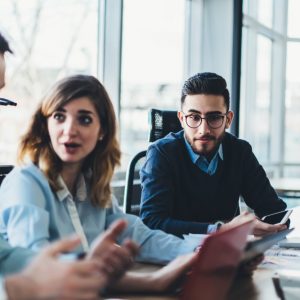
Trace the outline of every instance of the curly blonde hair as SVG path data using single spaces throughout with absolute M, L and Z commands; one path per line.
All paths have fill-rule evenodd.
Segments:
M 18 163 L 23 163 L 27 157 L 36 165 L 41 169 L 47 178 L 52 189 L 57 192 L 60 188 L 58 181 L 58 176 L 62 169 L 62 162 L 54 151 L 51 143 L 47 126 L 47 118 L 55 111 L 74 99 L 82 97 L 88 97 L 94 105 L 98 114 L 100 121 L 102 137 L 91 154 L 87 157 L 83 166 L 83 170 L 92 169 L 91 190 L 91 199 L 93 204 L 102 207 L 108 207 L 111 203 L 111 190 L 110 183 L 116 166 L 120 164 L 120 158 L 121 154 L 119 144 L 117 140 L 117 131 L 116 118 L 113 106 L 109 96 L 103 85 L 94 76 L 80 75 L 76 75 L 61 80 L 51 89 L 41 102 L 33 116 L 29 127 L 27 131 L 21 139 L 19 147 L 18 158 Z

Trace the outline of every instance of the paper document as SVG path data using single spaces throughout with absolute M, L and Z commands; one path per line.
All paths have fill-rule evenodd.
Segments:
M 277 275 L 279 279 L 280 285 L 284 295 L 284 299 L 288 300 L 292 300 L 299 299 L 300 291 L 300 273 L 299 271 L 289 270 L 282 270 L 277 273 Z
M 273 256 L 290 257 L 299 258 L 300 260 L 300 251 L 299 249 L 289 248 L 282 248 L 277 245 L 274 246 L 266 251 L 265 254 L 265 256 Z
M 300 260 L 299 258 L 289 257 L 269 256 L 267 258 L 266 256 L 264 260 L 259 266 L 259 268 L 266 269 L 276 270 L 287 269 L 299 270 L 300 268 Z
M 277 245 L 276 245 L 271 248 L 265 252 L 265 257 L 264 261 L 260 264 L 260 267 L 270 269 L 287 269 L 299 270 L 300 268 L 300 249 L 293 249 L 281 248 Z

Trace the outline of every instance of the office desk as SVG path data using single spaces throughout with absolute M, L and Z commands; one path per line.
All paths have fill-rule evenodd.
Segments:
M 272 278 L 275 272 L 274 270 L 264 269 L 260 267 L 254 273 L 252 277 L 248 277 L 236 278 L 233 284 L 228 297 L 229 300 L 275 300 L 280 299 L 276 294 L 275 290 L 273 285 Z M 178 296 L 170 295 L 166 296 L 150 295 L 143 295 L 139 294 L 133 295 L 123 295 L 119 294 L 117 295 L 113 295 L 104 299 L 108 299 L 115 298 L 113 299 L 145 300 L 174 300 L 178 299 Z M 296 207 L 290 217 L 290 228 L 294 227 L 296 229 L 288 237 L 300 237 L 300 207 Z M 152 272 L 158 268 L 158 266 L 143 264 L 136 264 L 134 268 L 136 271 L 143 272 Z M 201 292 L 199 292 L 199 299 L 201 300 Z
M 292 196 L 296 196 L 294 197 L 300 196 L 300 179 L 296 178 L 273 178 L 275 179 L 270 179 L 270 181 L 272 185 L 278 194 L 283 195 Z
M 236 278 L 229 294 L 228 299 L 233 300 L 275 300 L 280 299 L 276 294 L 272 281 L 272 277 L 274 273 L 274 271 L 263 269 L 258 269 L 251 278 L 249 277 Z M 126 294 L 115 294 L 113 295 L 109 295 L 104 299 L 113 299 L 144 300 L 175 300 L 180 298 L 175 295 L 156 295 Z M 135 269 L 142 272 L 150 272 L 158 268 L 157 266 L 138 264 Z M 199 294 L 199 299 L 201 300 L 201 291 Z

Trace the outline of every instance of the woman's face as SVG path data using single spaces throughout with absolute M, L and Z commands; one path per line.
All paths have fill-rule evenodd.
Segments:
M 52 114 L 48 119 L 48 129 L 52 145 L 55 152 L 65 165 L 69 164 L 82 166 L 82 164 L 86 157 L 92 152 L 101 136 L 100 120 L 95 107 L 91 100 L 87 97 L 80 97 L 69 102 L 65 105 L 52 113 Z

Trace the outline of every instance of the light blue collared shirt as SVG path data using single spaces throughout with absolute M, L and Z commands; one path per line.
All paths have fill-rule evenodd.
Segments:
M 31 261 L 35 254 L 34 252 L 28 249 L 25 249 L 17 247 L 13 247 L 8 244 L 7 241 L 6 242 L 0 234 L 0 274 L 1 276 L 20 271 L 23 267 L 27 265 L 27 263 Z M 1 296 L 0 299 L 2 299 Z
M 4 279 L 0 277 L 0 299 L 3 300 L 7 300 L 8 298 L 8 296 L 6 292 Z
M 210 162 L 207 160 L 205 156 L 195 153 L 186 138 L 184 137 L 185 142 L 188 153 L 193 163 L 199 167 L 202 171 L 210 175 L 211 176 L 215 174 L 217 170 L 219 159 L 223 160 L 223 148 L 221 143 L 218 149 L 218 150 L 213 157 Z M 216 231 L 217 229 L 217 225 L 213 224 L 209 225 L 208 226 L 207 233 L 212 233 Z
M 210 175 L 214 175 L 217 169 L 218 165 L 219 159 L 223 160 L 223 148 L 221 143 L 218 149 L 218 150 L 213 157 L 210 162 L 207 160 L 205 156 L 195 153 L 192 148 L 188 141 L 187 141 L 185 137 L 184 136 L 186 147 L 187 149 L 190 157 L 193 163 L 199 167 L 202 171 Z
M 197 246 L 197 242 L 189 243 L 170 234 L 165 233 L 159 230 L 150 230 L 137 216 L 124 214 L 118 205 L 114 196 L 111 208 L 102 208 L 93 206 L 89 198 L 89 176 L 82 176 L 78 183 L 76 196 L 74 198 L 64 185 L 60 191 L 53 193 L 46 178 L 40 169 L 33 164 L 20 168 L 16 168 L 6 176 L 1 186 L 0 193 L 0 231 L 11 245 L 24 247 L 38 250 L 51 242 L 76 233 L 81 237 L 83 247 L 77 251 L 82 251 L 84 244 L 83 240 L 86 239 L 88 247 L 100 233 L 104 231 L 116 220 L 121 218 L 127 220 L 128 226 L 120 237 L 117 243 L 122 243 L 126 238 L 130 238 L 140 244 L 140 253 L 136 260 L 157 263 L 166 263 L 181 254 L 192 252 Z

